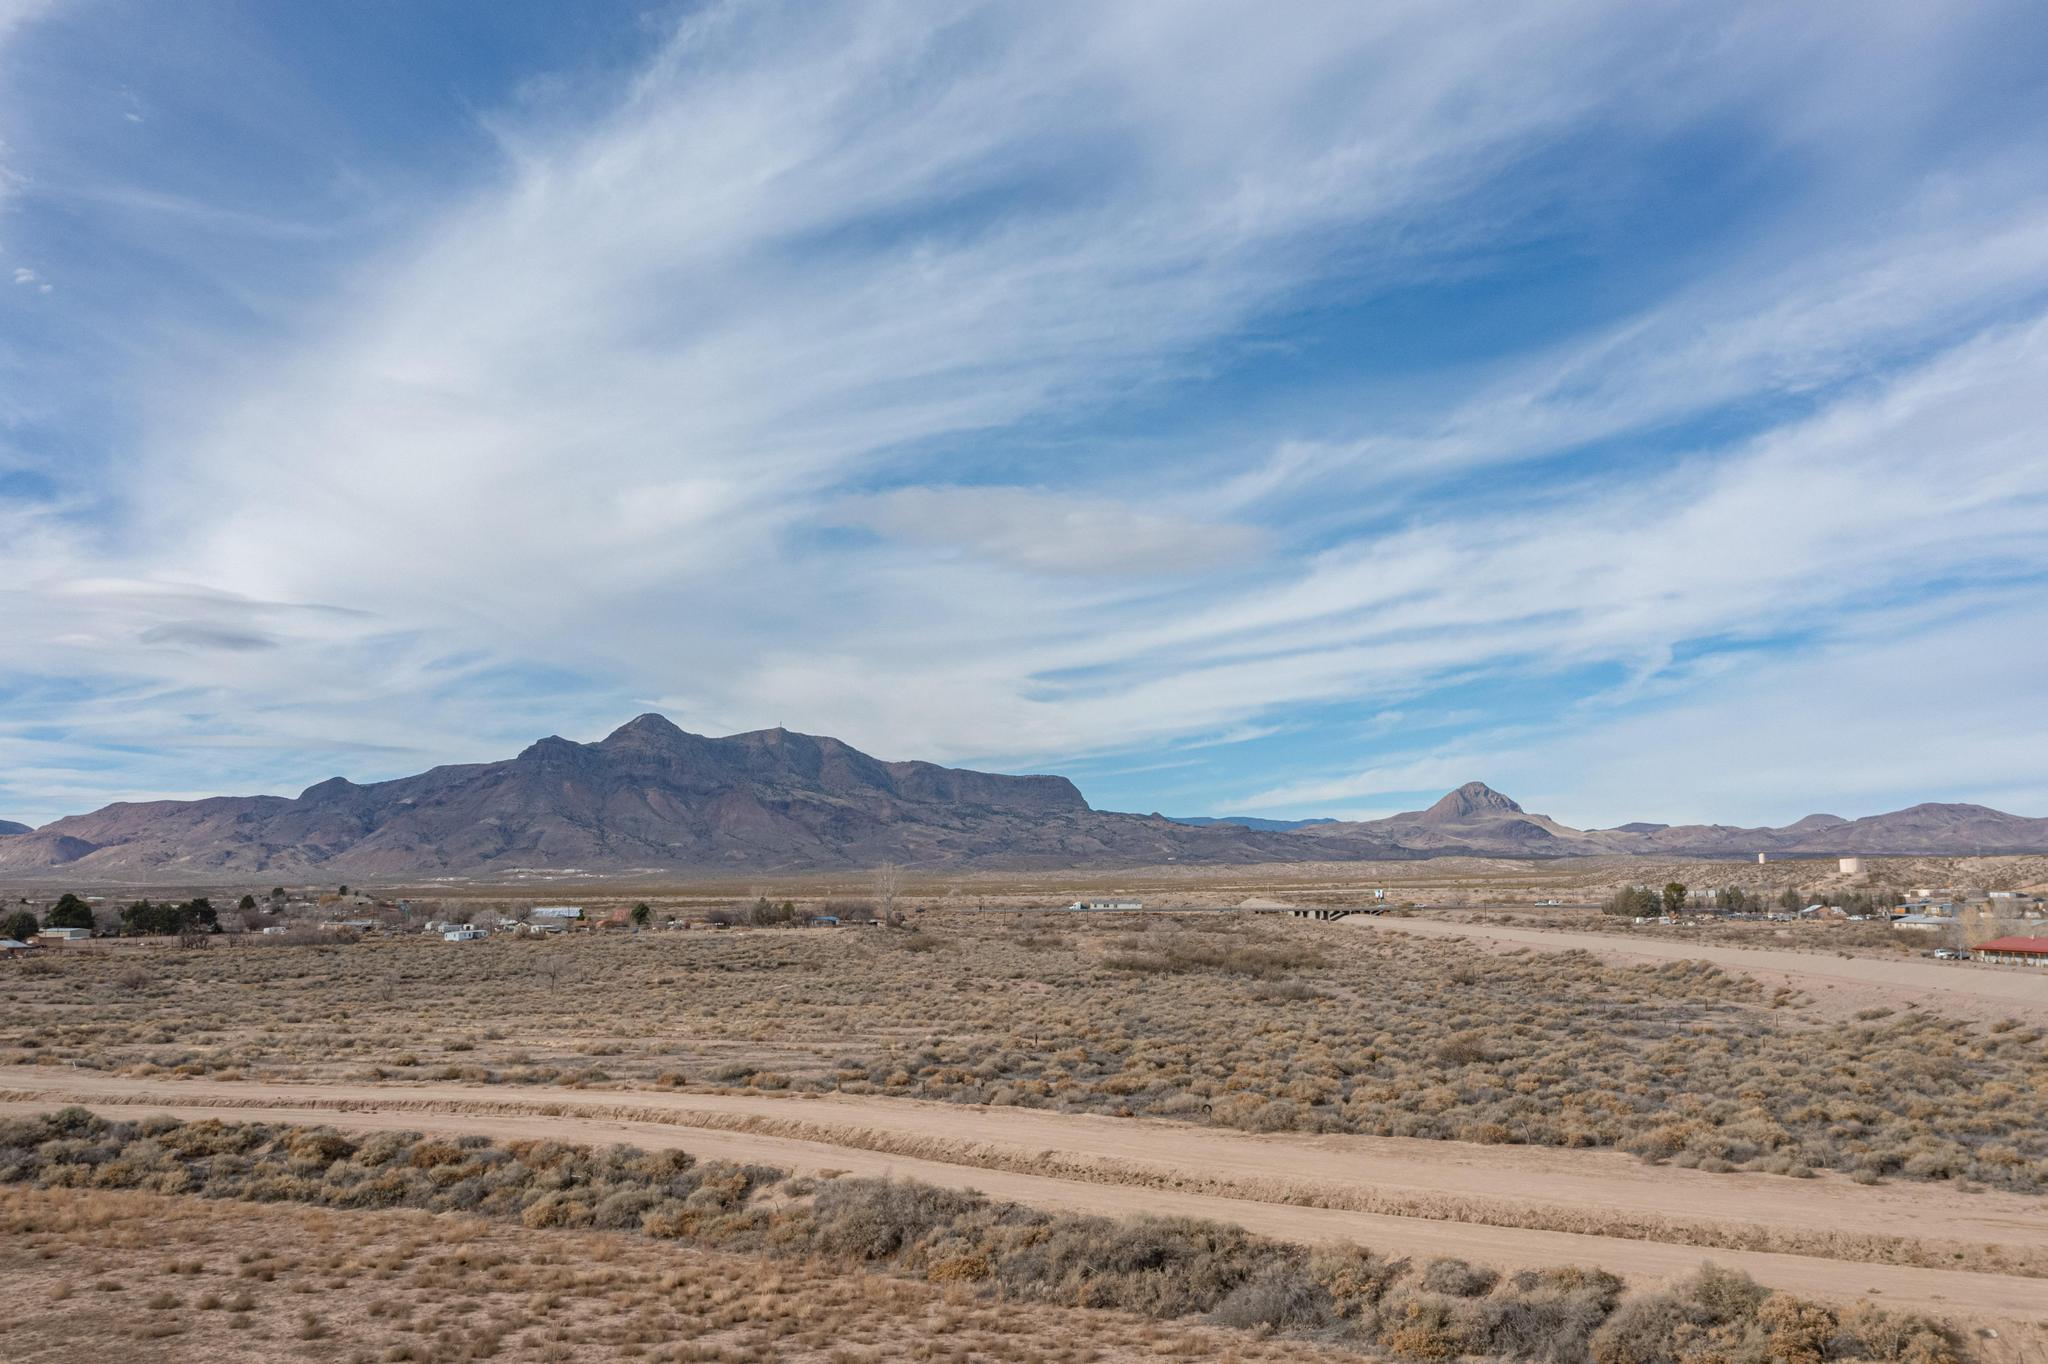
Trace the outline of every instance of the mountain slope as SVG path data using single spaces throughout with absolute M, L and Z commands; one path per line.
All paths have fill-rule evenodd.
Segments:
M 2027 819 L 1976 805 L 1932 804 L 1855 820 L 1816 814 L 1781 828 L 1641 823 L 1584 831 L 1532 812 L 1481 782 L 1466 783 L 1426 808 L 1366 822 L 1192 821 L 1093 810 L 1065 777 L 1003 775 L 872 758 L 835 739 L 777 729 L 717 738 L 689 734 L 658 715 L 645 714 L 595 744 L 544 738 L 507 761 L 444 767 L 368 786 L 333 777 L 294 797 L 264 796 L 120 804 L 0 838 L 0 874 L 170 881 L 249 875 L 348 879 L 507 874 L 529 869 L 602 873 L 758 873 L 862 868 L 891 861 L 922 869 L 1057 869 L 1403 859 L 1457 854 L 1533 858 L 1593 855 L 1711 856 L 2048 852 L 2048 819 Z
M 645 714 L 594 745 L 549 736 L 508 761 L 437 768 L 416 776 L 364 786 L 334 777 L 292 799 L 270 796 L 121 804 L 62 820 L 0 846 L 0 870 L 63 867 L 75 874 L 190 876 L 243 872 L 389 876 L 550 869 L 734 872 L 861 867 L 892 861 L 926 867 L 997 865 L 1017 867 L 1267 861 L 1290 855 L 1283 836 L 1233 827 L 1195 829 L 1160 818 L 1093 811 L 1065 777 L 996 775 L 917 762 L 881 762 L 834 739 L 770 730 L 715 739 L 687 733 L 660 716 Z
M 1517 803 L 1481 783 L 1471 782 L 1446 795 L 1427 810 L 1408 812 L 1372 821 L 1326 824 L 1300 830 L 1305 835 L 1342 848 L 1354 839 L 1389 842 L 1411 853 L 1463 852 L 1499 856 L 1629 855 L 1746 858 L 1758 853 L 1812 856 L 1909 854 L 1964 855 L 2048 851 L 2048 819 L 2030 819 L 1975 805 L 1925 804 L 1855 820 L 1817 813 L 1780 828 L 1635 822 L 1609 829 L 1581 830 L 1523 811 Z
M 1412 852 L 1434 853 L 1473 852 L 1492 855 L 1555 856 L 1589 850 L 1576 846 L 1585 836 L 1542 815 L 1529 815 L 1513 800 L 1477 781 L 1464 784 L 1424 810 L 1405 812 L 1374 821 L 1326 824 L 1301 830 L 1304 835 L 1344 848 L 1357 841 L 1388 842 Z
M 16 836 L 32 832 L 31 826 L 13 821 L 0 820 L 0 837 L 11 836 Z

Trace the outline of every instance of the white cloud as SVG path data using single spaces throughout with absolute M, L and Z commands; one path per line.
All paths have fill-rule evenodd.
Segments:
M 919 487 L 845 499 L 826 513 L 828 519 L 946 555 L 965 554 L 1028 570 L 1060 574 L 1192 574 L 1247 560 L 1266 539 L 1262 531 L 1242 525 L 1208 524 L 1174 515 L 1149 512 L 1124 502 L 1015 487 Z
M 123 464 L 115 523 L 81 530 L 71 507 L 0 510 L 0 629 L 33 645 L 33 667 L 110 680 L 104 701 L 52 703 L 0 733 L 1 767 L 53 716 L 112 740 L 320 751 L 327 734 L 386 753 L 476 757 L 514 726 L 575 731 L 621 697 L 673 697 L 681 722 L 715 730 L 788 721 L 895 756 L 1045 758 L 1225 733 L 1308 703 L 1400 704 L 1449 680 L 1617 664 L 1648 694 L 1688 642 L 1814 628 L 1934 580 L 2048 568 L 2015 510 L 2042 497 L 2043 340 L 2026 324 L 2048 282 L 2048 201 L 2024 174 L 1979 165 L 1914 179 L 1901 208 L 1846 231 L 1795 221 L 1611 324 L 1478 373 L 1465 400 L 1345 405 L 1265 421 L 1267 459 L 1209 450 L 1131 456 L 1071 432 L 1104 403 L 1193 387 L 1274 310 L 1431 280 L 1544 231 L 1528 165 L 1598 128 L 1667 133 L 1735 116 L 1815 164 L 1873 154 L 1870 128 L 1910 113 L 1961 40 L 1924 6 L 1786 20 L 1772 7 L 1662 20 L 1629 5 L 1521 8 L 1474 27 L 1430 5 L 1304 8 L 1277 25 L 1255 6 L 713 9 L 698 11 L 611 107 L 574 124 L 495 114 L 503 173 L 383 250 L 281 341 L 196 377 L 181 361 L 143 399 L 145 450 Z M 1818 407 L 1730 454 L 1619 462 L 1611 475 L 1446 509 L 1433 481 L 1743 402 Z M 600 679 L 508 700 L 490 679 L 508 666 Z M 1366 778 L 1265 792 L 1267 803 L 1393 790 L 1388 763 Z

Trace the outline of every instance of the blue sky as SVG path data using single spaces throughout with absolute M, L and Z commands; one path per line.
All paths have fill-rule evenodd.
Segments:
M 2048 814 L 2048 75 L 2048 32 L 2031 3 L 1849 6 L 1556 4 L 1463 14 L 1435 5 L 1021 5 L 186 4 L 0 0 L 0 816 L 39 822 L 116 799 L 276 790 L 504 756 L 545 732 L 592 739 L 644 709 L 710 734 L 785 724 L 893 757 L 1070 773 L 1101 808 L 1288 816 L 1384 814 L 1478 777 L 1567 822 L 1772 821 L 1953 798 Z

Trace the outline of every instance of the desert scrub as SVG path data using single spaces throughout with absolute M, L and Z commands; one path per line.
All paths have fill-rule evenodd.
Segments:
M 147 991 L 124 990 L 119 958 L 65 957 L 48 972 L 0 981 L 0 1061 L 267 1079 L 349 1079 L 623 1087 L 691 1085 L 823 1090 L 1164 1118 L 1243 1128 L 1624 1149 L 1654 1161 L 1779 1173 L 1834 1169 L 1873 1178 L 1955 1179 L 2022 1191 L 2048 1190 L 2048 1053 L 2032 1025 L 1996 1031 L 1912 1012 L 1819 1026 L 1748 981 L 1696 962 L 1617 969 L 1583 954 L 1476 955 L 1466 945 L 1227 915 L 1119 916 L 929 914 L 916 938 L 883 930 L 654 934 L 449 944 L 408 940 L 158 955 Z
M 966 1192 L 885 1180 L 790 1181 L 780 1170 L 692 1160 L 687 1154 L 533 1141 L 499 1146 L 474 1136 L 452 1142 L 387 1132 L 358 1141 L 326 1129 L 153 1118 L 126 1124 L 71 1109 L 0 1124 L 0 1180 L 47 1189 L 189 1193 L 208 1199 L 306 1203 L 341 1209 L 416 1209 L 490 1217 L 532 1231 L 631 1231 L 707 1249 L 880 1270 L 994 1299 L 1126 1312 L 1165 1320 L 1200 1318 L 1231 1329 L 1306 1333 L 1419 1359 L 1629 1360 L 1810 1357 L 1781 1351 L 1813 1338 L 1826 1343 L 1815 1359 L 1911 1360 L 1931 1364 L 1959 1357 L 1946 1329 L 1928 1320 L 1860 1308 L 1845 1313 L 1764 1290 L 1740 1275 L 1711 1270 L 1679 1290 L 1624 1302 L 1622 1280 L 1600 1271 L 1569 1268 L 1511 1275 L 1446 1259 L 1422 1267 L 1355 1247 L 1309 1248 L 1268 1240 L 1232 1227 L 1179 1219 L 1124 1220 L 1052 1214 Z M 258 1258 L 242 1269 L 277 1270 Z
M 1165 1323 L 1126 1314 L 1031 1305 L 824 1263 L 701 1250 L 628 1232 L 527 1230 L 514 1223 L 408 1211 L 348 1211 L 106 1190 L 43 1189 L 0 1185 L 0 1279 L 11 1289 L 5 1356 L 38 1360 L 168 1358 L 223 1364 L 267 1364 L 280 1358 L 314 1358 L 345 1364 L 571 1360 L 578 1364 L 681 1364 L 786 1359 L 832 1364 L 947 1357 L 1001 1364 L 1147 1364 L 1160 1358 L 1240 1360 L 1242 1364 L 1299 1364 L 1356 1359 L 1356 1352 L 1297 1338 L 1265 1340 L 1193 1322 Z M 82 1311 L 69 1286 L 109 1276 L 137 1285 L 209 1283 L 184 1311 Z M 336 1328 L 322 1343 L 300 1344 L 301 1314 L 310 1303 Z M 239 1263 L 262 1263 L 270 1274 L 255 1293 L 232 1286 Z M 175 1351 L 135 1345 L 167 1328 L 177 1335 Z

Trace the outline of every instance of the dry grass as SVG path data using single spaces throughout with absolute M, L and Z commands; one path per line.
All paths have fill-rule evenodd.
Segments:
M 409 942 L 159 956 L 146 988 L 123 988 L 109 962 L 67 958 L 57 974 L 8 982 L 19 1055 L 133 1070 L 585 1084 L 629 1081 L 817 1088 L 1186 1118 L 1256 1130 L 1343 1131 L 1632 1149 L 1683 1163 L 1786 1170 L 1820 1165 L 2039 1188 L 2048 1177 L 2039 1039 L 2030 1030 L 1993 1036 L 1913 1017 L 1819 1032 L 1773 1014 L 1747 983 L 1698 967 L 1619 969 L 1572 957 L 1471 959 L 1454 944 L 1399 943 L 1327 955 L 1327 936 L 1301 925 L 1204 918 L 1132 932 L 1153 921 L 973 919 L 962 915 L 920 935 L 947 951 L 905 951 L 905 937 L 877 931 L 682 935 L 449 945 Z M 594 1024 L 585 993 L 601 982 L 607 1006 Z
M 1340 942 L 1313 925 L 1198 914 L 1179 918 L 929 915 L 917 936 L 869 929 L 661 934 L 454 945 L 414 940 L 153 955 L 144 986 L 123 986 L 133 957 L 62 956 L 45 972 L 0 978 L 0 1059 L 128 1071 L 294 1079 L 436 1079 L 519 1085 L 700 1085 L 855 1092 L 1172 1118 L 1241 1128 L 1619 1148 L 1676 1164 L 1797 1174 L 1811 1168 L 1970 1181 L 2023 1190 L 2048 1189 L 2048 1059 L 2032 1026 L 1998 1032 L 1914 1014 L 1819 1027 L 1783 996 L 1701 965 L 1609 968 L 1581 954 L 1477 955 L 1451 941 Z
M 1862 1308 L 1838 1311 L 1764 1291 L 1742 1276 L 1711 1271 L 1675 1291 L 1623 1304 L 1621 1280 L 1598 1271 L 1568 1268 L 1503 1276 L 1453 1260 L 1421 1267 L 1349 1246 L 1310 1251 L 1208 1223 L 1059 1216 L 929 1186 L 874 1180 L 790 1180 L 777 1170 L 691 1161 L 685 1154 L 522 1141 L 501 1149 L 478 1137 L 450 1141 L 388 1132 L 358 1142 L 327 1129 L 155 1119 L 129 1125 L 70 1110 L 0 1126 L 0 1181 L 77 1192 L 72 1201 L 9 1192 L 4 1256 L 54 1258 L 50 1240 L 133 1208 L 111 1193 L 165 1195 L 173 1223 L 200 1199 L 247 1199 L 375 1210 L 403 1207 L 490 1218 L 531 1232 L 627 1229 L 703 1251 L 732 1251 L 848 1270 L 873 1266 L 946 1288 L 949 1306 L 993 1311 L 996 1298 L 1181 1320 L 1200 1316 L 1236 1332 L 1285 1333 L 1418 1359 L 1806 1359 L 1778 1349 L 1785 1330 L 1825 1341 L 1828 1358 L 1938 1362 L 1959 1357 L 1949 1334 L 1929 1321 Z M 532 1308 L 590 1288 L 609 1304 L 605 1321 L 583 1327 L 597 1345 L 644 1346 L 672 1341 L 676 1329 L 644 1321 L 623 1337 L 614 1320 L 642 1303 L 611 1269 L 533 1279 L 470 1247 L 490 1238 L 481 1230 L 461 1232 L 462 1252 L 431 1260 L 415 1277 L 453 1265 L 433 1286 L 449 1290 L 489 1347 L 436 1320 L 432 1358 L 487 1358 L 535 1321 Z M 301 1343 L 335 1335 L 336 1291 L 400 1275 L 412 1258 L 333 1254 L 310 1260 L 298 1245 L 284 1258 L 246 1247 L 237 1254 L 235 1301 L 196 1280 L 226 1268 L 197 1258 L 177 1262 L 189 1283 L 154 1291 L 132 1336 L 145 1340 L 179 1334 L 207 1312 L 276 1301 L 278 1282 L 310 1296 L 277 1312 Z M 143 1251 L 161 1253 L 165 1233 L 140 1229 L 125 1238 L 137 1254 L 71 1271 L 62 1283 L 91 1279 L 111 1295 L 150 1287 L 157 1276 L 137 1278 Z M 443 1295 L 395 1290 L 367 1315 L 432 1309 Z M 529 1308 L 509 1321 L 487 1306 L 495 1295 L 526 1296 Z M 124 1238 L 99 1225 L 89 1239 L 96 1250 L 120 1250 Z M 769 1354 L 668 1354 L 672 1359 L 790 1357 L 778 1347 Z M 788 1271 L 762 1263 L 744 1278 L 759 1282 Z M 456 1282 L 481 1273 L 482 1291 L 455 1292 Z M 382 1211 L 337 1218 L 335 1227 L 358 1226 Z M 576 1345 L 569 1328 L 554 1327 L 549 1342 Z
M 267 1364 L 281 1358 L 335 1361 L 339 1364 L 582 1361 L 695 1364 L 782 1360 L 798 1364 L 871 1364 L 901 1360 L 978 1360 L 1036 1364 L 1132 1364 L 1165 1356 L 1254 1362 L 1351 1358 L 1351 1353 L 1295 1341 L 1269 1343 L 1197 1325 L 1168 1325 L 1124 1314 L 993 1301 L 959 1288 L 846 1271 L 828 1265 L 697 1250 L 623 1233 L 536 1231 L 504 1223 L 403 1211 L 337 1213 L 288 1205 L 264 1206 L 130 1192 L 0 1187 L 0 1277 L 10 1286 L 6 1357 L 17 1364 L 102 1364 L 108 1360 L 203 1360 L 225 1364 Z

